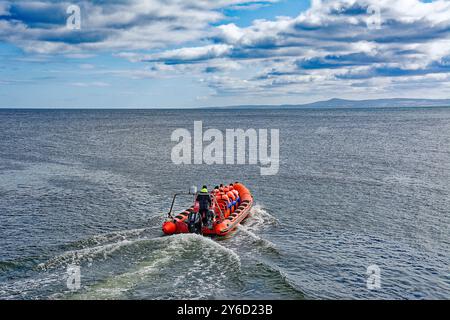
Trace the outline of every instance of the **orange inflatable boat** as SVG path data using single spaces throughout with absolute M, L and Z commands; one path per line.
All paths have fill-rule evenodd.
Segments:
M 167 220 L 163 223 L 162 230 L 166 235 L 170 235 L 184 233 L 194 233 L 206 235 L 210 235 L 225 236 L 234 231 L 241 222 L 248 217 L 253 204 L 253 198 L 249 190 L 242 183 L 236 183 L 226 186 L 216 187 L 213 191 L 209 193 L 210 203 L 208 211 L 200 210 L 198 198 L 198 194 L 195 189 L 189 193 L 194 196 L 194 204 L 188 209 L 175 216 L 172 213 L 176 197 L 182 194 L 176 194 L 173 199 L 171 208 Z

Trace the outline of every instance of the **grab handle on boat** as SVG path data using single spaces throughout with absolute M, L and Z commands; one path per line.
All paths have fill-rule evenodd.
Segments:
M 168 215 L 169 218 L 173 218 L 172 213 L 176 198 L 178 195 L 179 194 L 175 194 L 172 201 L 170 209 Z
M 185 193 L 178 193 L 174 194 L 174 196 L 171 205 L 168 215 L 169 218 L 173 219 L 172 213 L 173 211 L 174 206 L 177 196 L 182 195 L 194 195 L 194 198 L 197 194 L 197 188 L 196 186 L 192 186 L 187 194 Z
M 216 205 L 219 210 L 220 214 L 220 218 L 222 222 L 224 219 L 224 215 L 222 211 L 215 195 L 212 195 L 212 197 Z

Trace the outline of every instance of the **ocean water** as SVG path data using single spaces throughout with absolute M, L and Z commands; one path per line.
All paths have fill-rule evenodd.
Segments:
M 381 109 L 227 110 L 14 110 L 0 110 L 0 299 L 427 299 L 450 299 L 450 108 L 387 108 Z M 194 121 L 202 120 L 206 128 L 280 129 L 280 172 L 273 176 L 261 176 L 259 168 L 252 165 L 230 166 L 177 166 L 171 162 L 171 133 L 178 128 L 193 130 Z M 161 225 L 174 192 L 188 190 L 191 185 L 229 183 L 237 180 L 245 183 L 254 194 L 256 204 L 248 220 L 230 237 L 213 239 L 192 235 L 162 236 Z M 81 276 L 81 288 L 73 292 L 67 288 L 68 268 L 79 265 Z M 380 288 L 370 290 L 367 286 L 367 267 L 377 265 L 380 269 Z M 177 203 L 177 210 L 189 205 L 189 198 Z

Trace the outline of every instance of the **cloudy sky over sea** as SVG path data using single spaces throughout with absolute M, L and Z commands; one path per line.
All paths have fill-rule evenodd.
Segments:
M 450 98 L 450 1 L 389 0 L 337 0 L 333 1 L 275 0 L 91 0 L 56 1 L 50 0 L 10 1 L 0 0 L 0 107 L 182 107 L 251 104 L 283 104 L 304 103 L 332 98 L 361 99 L 400 97 L 429 98 Z M 70 4 L 80 7 L 80 29 L 67 28 Z

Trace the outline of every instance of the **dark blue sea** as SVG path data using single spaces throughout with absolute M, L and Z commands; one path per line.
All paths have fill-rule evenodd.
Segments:
M 183 110 L 0 110 L 0 299 L 439 299 L 450 299 L 450 108 L 361 108 L 357 109 L 247 109 Z M 172 148 L 171 133 L 178 128 L 193 130 L 194 121 L 203 121 L 204 128 L 280 129 L 280 171 L 274 176 L 262 176 L 258 165 L 174 165 L 171 159 Z M 228 183 L 241 181 L 252 191 L 256 203 L 251 215 L 233 235 L 225 238 L 206 238 L 194 235 L 162 236 L 161 225 L 169 209 L 173 193 L 188 190 L 191 185 Z M 74 266 L 80 267 L 80 287 L 72 291 L 67 285 L 68 269 Z M 367 268 L 374 265 L 380 268 L 379 287 L 369 289 Z M 175 204 L 178 210 L 190 205 L 190 197 Z

